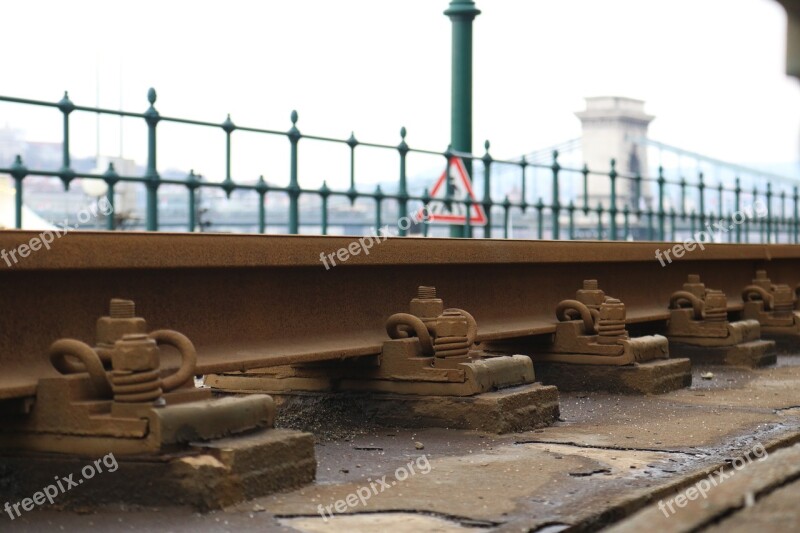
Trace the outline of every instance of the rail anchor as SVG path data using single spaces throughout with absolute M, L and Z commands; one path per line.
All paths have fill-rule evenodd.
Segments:
M 689 275 L 681 290 L 674 292 L 670 299 L 670 317 L 667 330 L 671 355 L 691 358 L 694 363 L 719 364 L 752 368 L 774 364 L 777 358 L 774 341 L 761 339 L 759 322 L 754 319 L 749 319 L 732 322 L 728 320 L 727 296 L 721 291 L 708 288 L 700 280 L 699 275 Z

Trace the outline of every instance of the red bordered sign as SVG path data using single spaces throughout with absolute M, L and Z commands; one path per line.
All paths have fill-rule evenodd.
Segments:
M 434 185 L 430 193 L 431 199 L 427 207 L 427 220 L 431 223 L 456 224 L 464 225 L 466 221 L 466 200 L 468 195 L 472 202 L 469 224 L 479 226 L 485 225 L 487 221 L 485 212 L 482 205 L 478 201 L 475 195 L 465 166 L 461 158 L 452 155 L 450 162 L 450 178 L 453 184 L 450 208 L 445 203 L 447 187 L 447 167 L 442 173 Z M 418 220 L 424 216 L 421 209 L 417 214 Z

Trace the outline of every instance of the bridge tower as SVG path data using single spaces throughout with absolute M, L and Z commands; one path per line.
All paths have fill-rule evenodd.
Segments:
M 644 113 L 644 101 L 620 96 L 586 97 L 586 110 L 575 113 L 582 123 L 582 139 L 581 143 L 584 160 L 590 170 L 606 174 L 610 169 L 610 159 L 616 159 L 616 172 L 627 175 L 648 175 L 647 156 L 647 148 L 637 140 L 647 137 L 648 124 L 656 117 Z M 652 201 L 649 184 L 642 181 L 641 190 L 636 190 L 635 183 L 627 179 L 617 178 L 617 208 L 621 210 L 625 205 L 629 205 L 634 209 L 641 205 L 650 206 Z M 607 177 L 599 175 L 589 175 L 589 206 L 596 207 L 600 202 L 606 209 L 610 207 L 610 181 Z

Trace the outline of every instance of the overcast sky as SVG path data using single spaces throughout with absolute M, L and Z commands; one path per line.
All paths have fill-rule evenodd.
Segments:
M 300 113 L 299 129 L 304 133 L 346 137 L 353 131 L 360 140 L 397 144 L 399 127 L 407 126 L 409 145 L 442 151 L 449 141 L 450 22 L 443 14 L 447 0 L 406 0 L 402 2 L 359 0 L 225 1 L 31 1 L 3 2 L 1 94 L 56 101 L 67 88 L 74 103 L 94 105 L 99 72 L 100 105 L 144 112 L 148 86 L 158 89 L 157 109 L 163 114 L 222 122 L 229 111 L 235 123 L 286 131 L 292 108 Z M 774 0 L 477 0 L 482 13 L 474 24 L 474 143 L 476 152 L 488 137 L 495 157 L 512 156 L 580 135 L 580 126 L 573 113 L 583 108 L 583 96 L 612 94 L 645 99 L 647 111 L 655 115 L 650 137 L 719 158 L 741 163 L 797 161 L 800 97 L 796 81 L 784 75 L 785 13 Z M 159 125 L 159 167 L 195 168 L 213 179 L 222 172 L 224 148 L 222 132 L 191 133 L 189 128 Z M 281 183 L 288 157 L 285 138 L 271 143 L 236 132 L 234 136 L 234 178 L 251 179 L 262 172 Z M 0 104 L 0 124 L 24 129 L 29 140 L 60 140 L 60 113 Z M 95 150 L 95 118 L 74 113 L 74 154 L 91 156 Z M 124 154 L 144 163 L 146 132 L 141 120 L 130 120 L 124 126 Z M 315 152 L 307 142 L 302 155 L 315 155 L 342 180 L 347 173 L 347 150 Z M 119 150 L 119 122 L 110 119 L 101 123 L 101 152 L 115 156 Z M 321 176 L 319 160 L 305 165 L 308 186 Z M 396 173 L 396 155 L 388 154 L 380 161 Z

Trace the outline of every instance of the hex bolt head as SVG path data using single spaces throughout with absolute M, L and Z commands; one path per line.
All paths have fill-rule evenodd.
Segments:
M 145 334 L 127 334 L 115 343 L 112 355 L 112 368 L 116 371 L 131 371 L 136 372 L 156 370 L 160 367 L 159 349 L 156 342 Z

